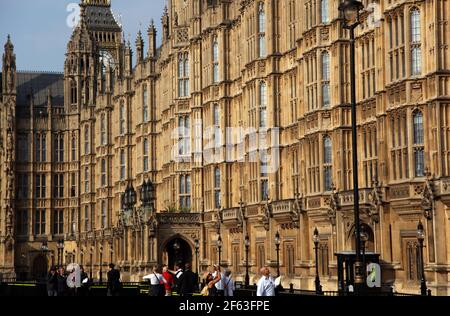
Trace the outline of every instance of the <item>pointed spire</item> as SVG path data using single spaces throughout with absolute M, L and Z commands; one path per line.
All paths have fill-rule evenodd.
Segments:
M 143 40 L 141 31 L 139 30 L 136 40 L 136 44 L 137 62 L 138 64 L 144 60 L 144 42 Z
M 6 41 L 4 48 L 5 46 L 5 52 L 9 52 L 13 51 L 14 47 L 13 43 L 12 43 L 10 34 L 8 34 L 7 37 L 7 43 Z
M 152 58 L 156 56 L 156 37 L 157 33 L 156 28 L 154 24 L 154 20 L 152 19 L 148 28 L 147 35 L 148 33 L 148 41 L 149 45 L 147 55 L 149 56 L 148 57 Z

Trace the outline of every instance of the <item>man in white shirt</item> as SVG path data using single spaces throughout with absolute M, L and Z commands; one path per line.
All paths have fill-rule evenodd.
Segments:
M 275 281 L 271 275 L 270 272 L 269 268 L 266 266 L 260 270 L 262 276 L 258 282 L 257 287 L 257 296 L 275 296 Z

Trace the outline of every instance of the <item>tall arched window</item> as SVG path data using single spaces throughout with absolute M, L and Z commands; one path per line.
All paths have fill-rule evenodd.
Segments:
M 413 8 L 410 14 L 410 22 L 411 44 L 411 75 L 420 75 L 422 71 L 422 64 L 421 41 L 421 19 L 420 12 L 418 8 Z
M 321 0 L 321 22 L 324 23 L 324 24 L 329 22 L 329 5 L 328 0 Z
M 416 111 L 413 115 L 413 129 L 414 133 L 413 138 L 413 142 L 415 162 L 415 177 L 421 177 L 425 176 L 425 172 L 424 141 L 424 130 L 423 115 L 421 111 Z
M 143 107 L 143 122 L 146 123 L 147 123 L 149 118 L 148 117 L 148 91 L 147 84 L 144 84 L 143 87 L 142 99 L 144 100 L 142 101 Z
M 125 126 L 126 122 L 125 117 L 125 106 L 123 100 L 120 104 L 119 115 L 119 131 L 120 135 L 124 135 L 125 133 Z
M 70 89 L 71 93 L 70 97 L 71 103 L 72 105 L 77 103 L 77 84 L 75 80 L 71 80 L 70 87 L 71 85 Z
M 76 138 L 74 137 L 72 137 L 71 144 L 71 155 L 72 161 L 76 161 L 77 160 L 76 157 Z
M 89 125 L 85 125 L 84 136 L 84 150 L 86 155 L 90 154 L 90 140 Z
M 107 143 L 107 139 L 106 134 L 107 136 L 106 129 L 106 115 L 103 113 L 102 112 L 101 119 L 101 143 L 102 145 L 106 145 Z
M 328 107 L 330 104 L 330 58 L 329 53 L 326 51 L 322 53 L 321 63 L 322 69 L 322 103 L 323 107 Z
M 90 178 L 89 168 L 87 167 L 86 166 L 84 172 L 85 188 L 85 193 L 89 193 L 90 191 L 90 186 L 89 182 Z
M 220 120 L 220 107 L 218 104 L 214 104 L 213 109 L 213 115 L 214 135 L 214 144 L 216 149 L 221 147 L 221 139 Z
M 214 171 L 214 202 L 216 210 L 221 208 L 221 184 L 220 186 L 221 178 L 221 173 L 219 168 L 217 166 Z
M 259 86 L 259 127 L 262 128 L 266 128 L 267 126 L 267 87 L 265 82 L 261 82 Z
M 101 203 L 101 227 L 102 229 L 106 228 L 107 224 L 107 210 L 106 203 L 107 202 L 103 201 Z
M 146 172 L 148 171 L 149 167 L 149 145 L 148 140 L 146 137 L 143 142 L 143 171 Z
M 326 135 L 323 140 L 323 146 L 324 158 L 323 162 L 324 166 L 324 191 L 331 191 L 332 189 L 332 144 L 330 136 Z
M 178 59 L 178 96 L 181 97 L 185 97 L 189 96 L 190 91 L 189 82 L 189 57 L 188 53 L 180 53 Z
M 258 45 L 259 57 L 262 58 L 266 57 L 266 32 L 265 34 L 266 27 L 266 23 L 265 6 L 263 2 L 258 3 Z
M 104 187 L 106 186 L 106 178 L 107 180 L 106 171 L 106 160 L 104 159 L 102 159 L 101 164 L 101 186 Z
M 125 180 L 126 174 L 126 165 L 125 150 L 122 149 L 120 152 L 120 180 Z
M 219 47 L 218 40 L 217 36 L 214 36 L 213 41 L 213 83 L 218 83 L 219 81 Z

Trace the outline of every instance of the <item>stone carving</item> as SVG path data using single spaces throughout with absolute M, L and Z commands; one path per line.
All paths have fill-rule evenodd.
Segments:
M 327 213 L 330 220 L 333 226 L 337 225 L 336 224 L 336 216 L 337 212 L 339 209 L 339 199 L 338 192 L 334 185 L 332 185 L 332 193 L 330 197 L 329 205 Z
M 434 207 L 434 202 L 435 198 L 434 193 L 434 186 L 433 179 L 429 173 L 430 172 L 426 172 L 427 175 L 427 179 L 424 185 L 424 189 L 422 194 L 422 198 L 421 205 L 424 212 L 424 215 L 426 219 L 431 220 L 433 215 Z
M 263 206 L 264 210 L 261 220 L 261 222 L 263 225 L 266 231 L 269 231 L 270 229 L 270 220 L 273 216 L 272 214 L 272 210 L 271 203 L 269 199 L 268 199 L 265 201 L 265 205 Z
M 300 215 L 303 210 L 303 197 L 301 193 L 297 192 L 295 195 L 294 205 L 293 206 L 291 212 L 292 227 L 297 229 L 300 228 Z
M 379 223 L 380 219 L 380 210 L 382 206 L 383 202 L 382 195 L 382 188 L 381 183 L 380 185 L 375 177 L 373 180 L 373 189 L 369 195 L 369 200 L 370 204 L 369 211 L 369 218 L 370 216 L 372 222 L 375 223 Z
M 223 219 L 222 215 L 223 213 L 223 209 L 218 209 L 216 212 L 216 220 L 215 227 L 218 235 L 220 235 L 221 225 L 223 223 Z

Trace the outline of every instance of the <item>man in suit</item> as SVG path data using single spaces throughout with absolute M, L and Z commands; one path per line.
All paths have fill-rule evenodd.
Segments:
M 121 287 L 120 277 L 120 273 L 116 268 L 115 270 L 115 265 L 111 263 L 109 266 L 110 269 L 107 274 L 108 281 L 107 284 L 107 291 L 108 289 L 107 295 L 110 296 L 119 296 Z
M 192 267 L 190 263 L 185 264 L 185 270 L 183 274 L 181 275 L 180 280 L 180 295 L 183 296 L 192 296 L 197 290 L 198 292 L 198 279 L 197 274 L 192 271 Z

